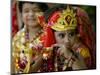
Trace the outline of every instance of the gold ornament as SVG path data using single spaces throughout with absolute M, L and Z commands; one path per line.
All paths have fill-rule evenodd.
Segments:
M 63 10 L 61 14 L 60 12 L 60 17 L 57 21 L 51 28 L 58 31 L 63 31 L 73 29 L 75 29 L 77 25 L 76 13 L 74 13 L 73 9 L 68 6 L 67 5 L 67 9 Z

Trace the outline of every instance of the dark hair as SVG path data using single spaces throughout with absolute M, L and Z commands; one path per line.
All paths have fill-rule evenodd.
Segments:
M 44 15 L 46 22 L 47 22 L 49 18 L 52 14 L 53 12 L 65 9 L 67 7 L 65 6 L 67 5 L 63 4 L 58 5 L 60 4 L 53 6 L 53 7 L 48 9 L 44 14 L 46 15 Z
M 40 9 L 44 12 L 49 8 L 47 4 L 45 3 L 34 2 L 26 1 L 18 1 L 18 7 L 20 12 L 22 13 L 23 4 L 26 3 L 34 4 L 38 5 Z M 25 27 L 24 26 L 23 22 L 22 24 L 22 27 L 21 28 Z
M 22 8 L 24 3 L 37 4 L 42 11 L 44 12 L 48 9 L 48 5 L 45 3 L 34 2 L 26 1 L 19 1 L 18 3 L 19 11 L 22 12 Z

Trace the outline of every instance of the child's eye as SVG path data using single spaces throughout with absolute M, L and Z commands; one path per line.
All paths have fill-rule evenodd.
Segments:
M 65 34 L 63 33 L 61 33 L 57 35 L 61 38 L 64 38 L 65 36 Z
M 41 12 L 41 10 L 37 8 L 32 9 L 33 12 Z
M 27 9 L 23 11 L 25 12 L 23 13 L 26 13 L 30 11 Z
M 69 37 L 73 37 L 75 33 L 74 32 L 70 32 L 72 33 L 69 33 Z

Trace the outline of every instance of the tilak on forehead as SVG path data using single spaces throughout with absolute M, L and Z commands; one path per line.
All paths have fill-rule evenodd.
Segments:
M 69 7 L 68 5 L 67 8 L 65 10 L 59 11 L 54 12 L 50 17 L 48 21 L 48 26 L 49 26 L 53 29 L 57 31 L 63 31 L 73 29 L 75 29 L 77 25 L 77 21 L 76 14 L 74 11 L 74 9 Z

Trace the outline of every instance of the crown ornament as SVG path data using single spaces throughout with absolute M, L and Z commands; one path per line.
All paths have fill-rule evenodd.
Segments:
M 68 6 L 67 5 L 67 9 L 63 10 L 59 15 L 60 16 L 55 23 L 52 23 L 54 24 L 50 27 L 53 29 L 57 31 L 63 31 L 68 30 L 75 29 L 77 25 L 76 13 L 74 13 L 74 10 Z

